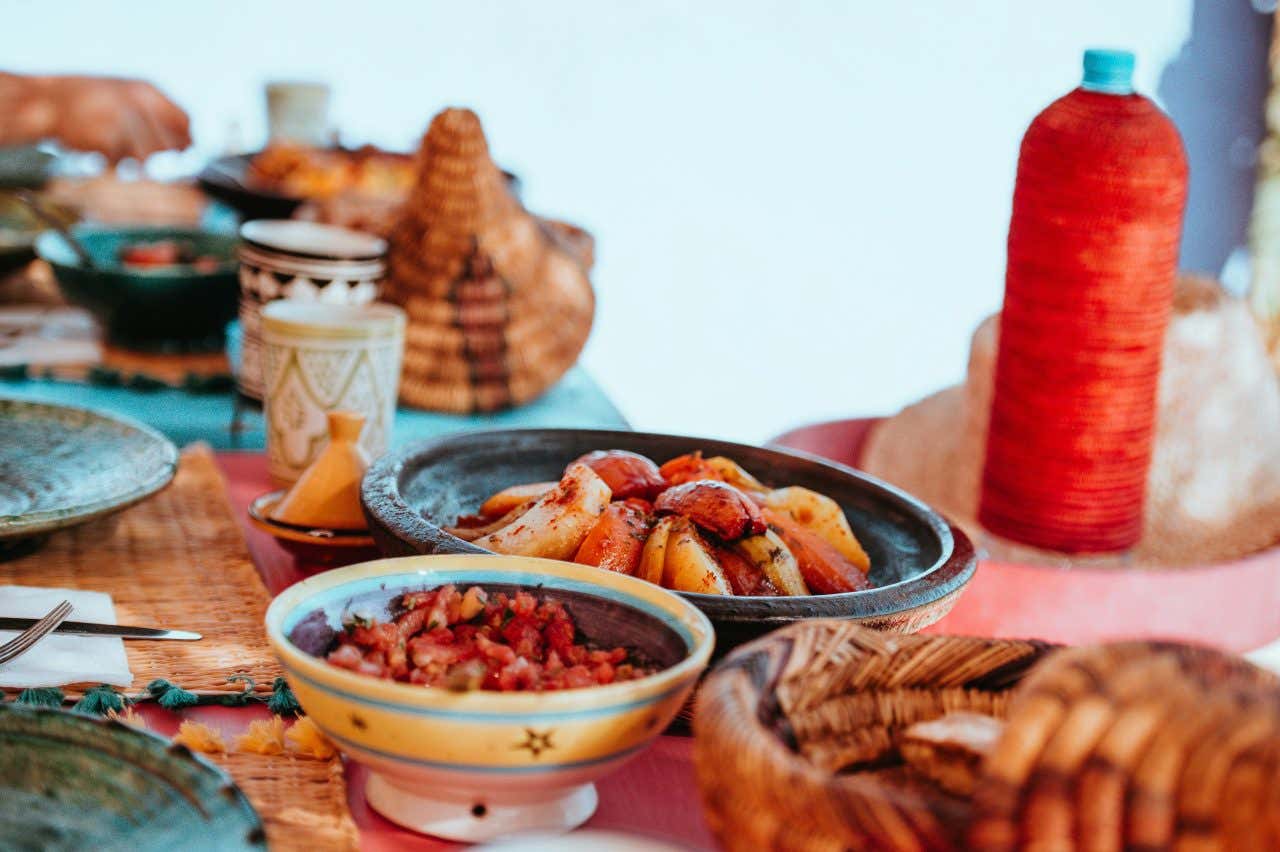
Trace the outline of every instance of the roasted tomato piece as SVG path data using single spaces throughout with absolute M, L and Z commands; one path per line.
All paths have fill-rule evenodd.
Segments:
M 765 508 L 764 515 L 771 529 L 782 539 L 797 561 L 801 575 L 811 591 L 817 594 L 831 594 L 856 591 L 870 588 L 870 584 L 865 574 L 833 545 L 817 533 L 795 521 L 788 513 Z
M 758 506 L 739 490 L 725 483 L 712 480 L 698 480 L 669 488 L 658 496 L 654 504 L 655 510 L 660 514 L 679 514 L 726 541 L 734 541 L 745 536 L 763 533 L 768 527 Z
M 619 500 L 635 497 L 651 500 L 667 486 L 655 462 L 646 457 L 632 452 L 614 449 L 593 451 L 577 459 L 575 463 L 585 464 L 601 477 L 610 488 L 614 499 Z
M 176 265 L 182 263 L 182 248 L 178 242 L 171 240 L 161 240 L 153 242 L 136 243 L 125 246 L 119 252 L 119 259 L 122 265 L 140 267 L 162 267 Z
M 573 561 L 583 564 L 592 565 L 630 575 L 635 575 L 649 532 L 648 517 L 643 511 L 627 502 L 613 502 L 606 508 L 577 551 Z

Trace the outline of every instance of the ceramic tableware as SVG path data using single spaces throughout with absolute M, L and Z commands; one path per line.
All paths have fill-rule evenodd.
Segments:
M 261 313 L 265 305 L 279 299 L 339 306 L 363 306 L 375 301 L 385 269 L 386 242 L 377 237 L 340 227 L 290 220 L 259 220 L 245 223 L 240 230 L 239 258 L 241 345 L 237 382 L 241 395 L 259 402 L 263 396 L 262 334 Z
M 331 141 L 333 129 L 330 123 L 329 110 L 331 95 L 330 87 L 325 83 L 302 81 L 274 81 L 266 83 L 265 90 L 269 136 L 272 140 L 314 145 L 323 145 Z
M 404 343 L 405 314 L 397 307 L 381 304 L 356 307 L 280 301 L 267 306 L 263 313 L 266 445 L 270 475 L 278 484 L 294 483 L 314 461 L 328 440 L 328 412 L 340 410 L 358 413 L 366 420 L 357 444 L 371 458 L 385 453 L 394 417 Z
M 730 457 L 763 482 L 774 486 L 801 485 L 827 495 L 840 504 L 871 561 L 872 590 L 841 594 L 788 597 L 745 597 L 679 593 L 707 614 L 716 628 L 718 654 L 792 621 L 818 617 L 850 619 L 893 632 L 916 632 L 949 612 L 975 571 L 975 551 L 964 533 L 910 495 L 857 471 L 797 453 L 700 438 L 604 430 L 532 429 L 459 434 L 403 447 L 375 462 L 363 482 L 362 497 L 375 539 L 385 555 L 412 553 L 469 553 L 485 551 L 442 530 L 461 514 L 474 512 L 485 498 L 510 485 L 558 479 L 567 463 L 596 449 L 621 449 L 640 453 L 660 462 L 693 451 Z
M 258 529 L 272 536 L 281 547 L 302 562 L 328 567 L 370 560 L 379 557 L 379 552 L 368 530 L 348 530 L 308 525 L 296 525 L 274 519 L 272 514 L 287 492 L 280 490 L 261 495 L 249 504 L 248 513 L 251 523 Z
M 71 245 L 58 233 L 46 230 L 35 242 L 36 253 L 51 266 L 63 294 L 70 302 L 87 308 L 103 326 L 112 343 L 131 348 L 151 350 L 219 350 L 223 346 L 225 325 L 235 316 L 237 301 L 236 264 L 233 254 L 236 240 L 232 235 L 183 228 L 130 226 L 126 227 L 78 225 L 69 231 L 93 258 L 94 268 L 87 268 Z M 147 268 L 120 264 L 119 253 L 125 246 L 173 240 L 190 245 L 195 254 L 215 259 L 210 265 L 187 264 Z
M 327 571 L 292 586 L 274 600 L 266 616 L 268 638 L 303 709 L 350 758 L 370 766 L 372 773 L 366 792 L 371 805 L 389 819 L 415 830 L 459 840 L 478 841 L 521 832 L 571 829 L 588 819 L 597 805 L 593 783 L 648 745 L 671 722 L 708 662 L 714 641 L 710 624 L 697 609 L 670 592 L 631 577 L 586 566 L 531 558 L 487 555 L 388 559 Z M 502 591 L 524 586 L 563 603 L 587 638 L 605 646 L 623 645 L 644 653 L 662 667 L 657 673 L 636 680 L 596 687 L 547 692 L 452 691 L 377 679 L 332 666 L 320 658 L 351 611 L 386 619 L 390 603 L 403 592 L 450 584 Z
M 147 852 L 170 852 L 174 850 L 266 850 L 263 824 L 243 794 L 221 769 L 160 737 L 111 720 L 56 710 L 24 707 L 0 703 L 0 849 L 101 849 L 109 847 Z
M 284 497 L 270 512 L 273 520 L 293 525 L 318 526 L 344 530 L 367 530 L 367 523 L 360 504 L 359 487 L 369 463 L 368 456 L 358 443 L 365 423 L 364 415 L 348 411 L 329 411 L 327 417 L 329 442 Z
M 0 548 L 117 512 L 154 494 L 170 482 L 176 472 L 178 452 L 172 442 L 150 428 L 126 418 L 73 407 L 12 399 L 0 400 Z

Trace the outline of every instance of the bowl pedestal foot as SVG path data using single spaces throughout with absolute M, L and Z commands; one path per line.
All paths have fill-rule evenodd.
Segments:
M 574 787 L 522 792 L 496 791 L 485 793 L 414 783 L 372 771 L 366 785 L 366 798 L 373 809 L 394 823 L 417 832 L 457 841 L 481 842 L 518 834 L 567 832 L 579 826 L 593 815 L 599 799 L 593 783 Z

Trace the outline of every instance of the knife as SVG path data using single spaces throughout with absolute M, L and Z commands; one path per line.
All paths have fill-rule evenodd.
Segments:
M 116 637 L 127 639 L 179 640 L 189 641 L 203 639 L 200 634 L 187 631 L 70 621 L 64 621 L 56 629 L 54 633 L 85 636 Z M 0 630 L 25 630 L 33 625 L 38 619 L 32 618 L 0 617 Z

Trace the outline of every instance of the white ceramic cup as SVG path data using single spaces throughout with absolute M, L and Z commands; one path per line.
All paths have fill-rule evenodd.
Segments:
M 331 93 L 328 84 L 316 82 L 286 81 L 274 81 L 266 83 L 265 90 L 269 137 L 274 141 L 283 141 L 318 146 L 332 145 L 332 128 L 329 116 Z
M 294 483 L 320 452 L 327 439 L 327 413 L 336 409 L 361 413 L 367 420 L 359 442 L 371 460 L 385 453 L 393 425 L 404 345 L 405 315 L 401 308 L 379 303 L 362 306 L 329 305 L 281 300 L 266 305 L 261 313 L 264 350 L 264 410 L 266 425 L 266 444 L 270 475 L 280 484 Z

